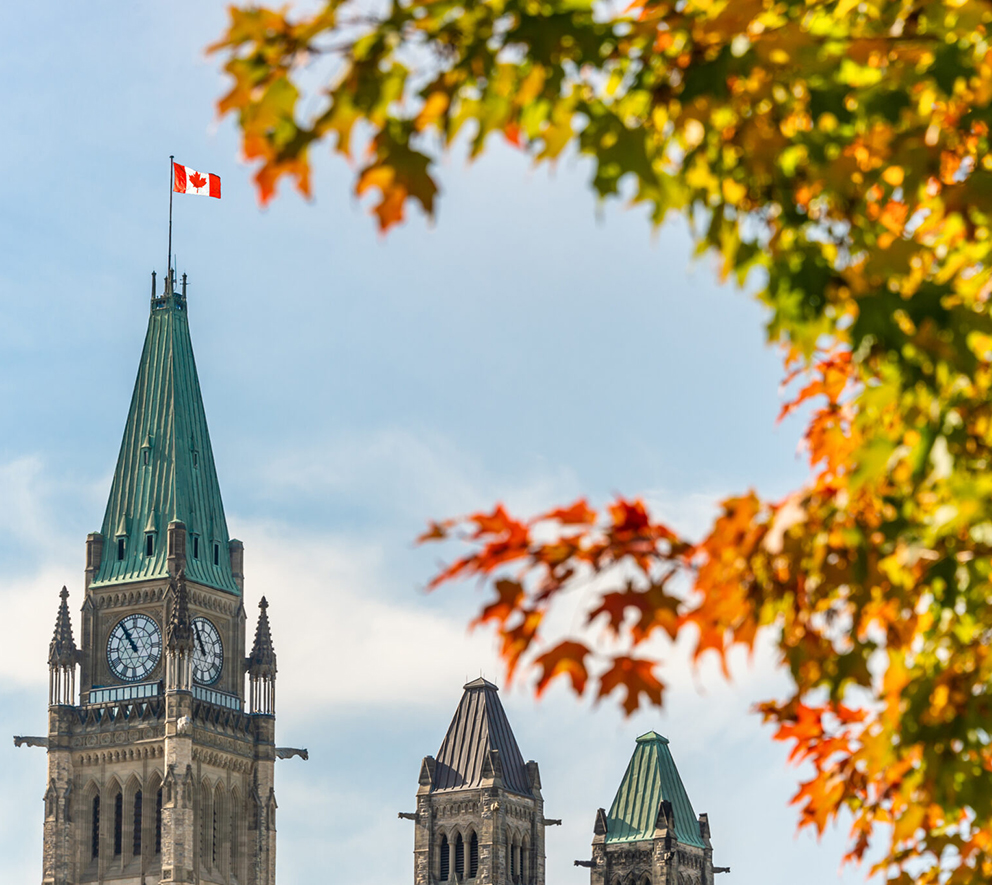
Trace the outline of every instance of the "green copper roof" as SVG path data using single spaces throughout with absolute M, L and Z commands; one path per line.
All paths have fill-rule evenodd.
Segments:
M 189 332 L 185 294 L 175 293 L 168 290 L 162 297 L 153 298 L 148 328 L 102 529 L 104 539 L 102 560 L 92 585 L 96 586 L 167 577 L 167 528 L 173 520 L 183 521 L 188 531 L 186 579 L 237 594 L 238 590 L 232 573 L 229 551 L 229 538 Z M 119 540 L 124 539 L 123 558 L 119 558 Z M 147 553 L 150 536 L 153 552 Z
M 666 738 L 652 731 L 637 738 L 634 752 L 608 815 L 606 839 L 607 843 L 643 841 L 654 837 L 661 800 L 668 800 L 672 806 L 675 822 L 675 834 L 681 843 L 705 847 L 701 838 L 697 819 L 670 752 Z

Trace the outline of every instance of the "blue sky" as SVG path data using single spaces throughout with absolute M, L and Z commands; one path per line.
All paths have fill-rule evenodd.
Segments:
M 151 270 L 163 271 L 167 235 L 168 157 L 223 177 L 222 201 L 176 198 L 174 249 L 188 278 L 193 339 L 230 527 L 246 543 L 247 605 L 267 594 L 279 662 L 279 742 L 311 749 L 311 761 L 279 763 L 279 882 L 344 881 L 358 885 L 411 880 L 412 831 L 395 813 L 412 809 L 420 759 L 436 752 L 466 677 L 500 678 L 489 635 L 464 631 L 479 599 L 473 587 L 423 594 L 437 554 L 410 543 L 427 520 L 504 501 L 527 511 L 585 493 L 600 502 L 614 492 L 643 493 L 675 524 L 691 531 L 704 527 L 719 496 L 751 487 L 777 495 L 803 481 L 796 423 L 778 426 L 780 358 L 764 347 L 763 312 L 739 292 L 718 286 L 709 262 L 690 263 L 687 233 L 675 223 L 653 235 L 641 212 L 593 203 L 585 164 L 569 158 L 550 174 L 502 146 L 470 167 L 458 156 L 441 164 L 442 197 L 435 225 L 416 215 L 384 241 L 351 191 L 353 168 L 318 149 L 312 203 L 286 191 L 265 211 L 259 210 L 232 124 L 214 116 L 225 82 L 203 50 L 224 28 L 222 3 L 45 3 L 0 5 L 0 69 L 5 83 L 0 196 L 0 732 L 38 735 L 45 730 L 46 652 L 61 585 L 79 609 L 85 534 L 100 525 L 144 332 Z M 540 762 L 548 815 L 565 819 L 548 837 L 548 885 L 581 885 L 589 875 L 571 862 L 588 856 L 595 810 L 611 802 L 638 734 L 653 728 L 667 735 L 696 810 L 710 813 L 717 863 L 732 866 L 731 885 L 837 882 L 843 833 L 795 837 L 796 813 L 786 806 L 797 777 L 748 706 L 782 691 L 785 682 L 764 653 L 729 686 L 709 672 L 690 673 L 682 649 L 668 649 L 665 676 L 671 685 L 666 709 L 623 720 L 611 702 L 594 708 L 555 689 L 539 704 L 521 687 L 502 694 L 524 755 Z M 14 748 L 0 742 L 0 864 L 5 882 L 36 880 L 40 866 L 44 754 Z

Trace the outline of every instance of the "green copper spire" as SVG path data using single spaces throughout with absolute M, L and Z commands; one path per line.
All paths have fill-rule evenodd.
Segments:
M 635 750 L 608 815 L 606 843 L 643 841 L 653 838 L 662 800 L 671 802 L 674 817 L 675 833 L 679 842 L 704 848 L 699 825 L 669 749 L 667 739 L 653 731 L 637 738 Z
M 102 529 L 103 549 L 101 562 L 91 587 L 168 577 L 167 527 L 175 520 L 186 525 L 186 579 L 233 593 L 239 593 L 230 565 L 229 538 L 192 348 L 187 318 L 184 274 L 182 292 L 175 292 L 171 280 L 167 280 L 165 294 L 156 298 L 153 285 L 150 319 Z

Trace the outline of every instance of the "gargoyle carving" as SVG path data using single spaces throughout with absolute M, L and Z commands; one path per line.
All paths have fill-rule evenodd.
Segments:
M 48 738 L 31 736 L 14 736 L 13 738 L 15 747 L 19 747 L 23 746 L 48 748 L 49 744 Z
M 276 748 L 276 756 L 280 759 L 288 759 L 297 756 L 306 761 L 309 757 L 308 750 L 305 748 L 294 748 L 282 747 L 280 748 Z

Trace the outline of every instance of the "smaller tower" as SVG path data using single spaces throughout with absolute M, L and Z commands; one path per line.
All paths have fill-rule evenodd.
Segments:
M 79 661 L 79 653 L 75 644 L 67 602 L 69 594 L 64 585 L 59 595 L 61 599 L 54 632 L 49 651 L 50 687 L 49 706 L 74 705 L 76 693 L 76 667 Z
M 667 739 L 653 731 L 637 737 L 634 752 L 608 814 L 601 807 L 596 814 L 591 861 L 576 861 L 577 865 L 589 866 L 591 870 L 591 885 L 611 885 L 617 881 L 634 885 L 714 885 L 714 871 L 708 821 L 705 813 L 697 819 L 669 749 Z
M 415 819 L 415 885 L 468 883 L 472 885 L 545 885 L 545 827 L 544 808 L 538 764 L 532 760 L 525 764 L 494 685 L 481 678 L 466 684 L 462 697 L 436 758 L 427 756 L 421 766 L 416 813 L 400 816 Z
M 246 663 L 250 686 L 249 709 L 252 714 L 275 715 L 275 694 L 276 660 L 267 613 L 268 604 L 264 595 L 259 602 L 260 613 L 257 624 L 253 647 Z
M 276 659 L 267 612 L 268 603 L 263 595 L 259 604 L 260 611 L 252 650 L 245 663 L 249 678 L 249 709 L 255 726 L 255 749 L 254 782 L 250 797 L 251 812 L 250 821 L 254 841 L 253 852 L 255 867 L 259 871 L 254 885 L 274 885 L 276 857 L 276 815 L 277 805 L 274 788 L 275 754 L 275 693 Z
M 74 774 L 71 753 L 71 735 L 77 711 L 75 707 L 76 669 L 80 656 L 74 640 L 71 621 L 67 603 L 69 593 L 63 585 L 53 638 L 49 650 L 50 688 L 49 698 L 48 755 L 48 786 L 44 797 L 45 815 L 43 846 L 43 885 L 70 885 L 73 881 L 74 866 L 71 805 Z

